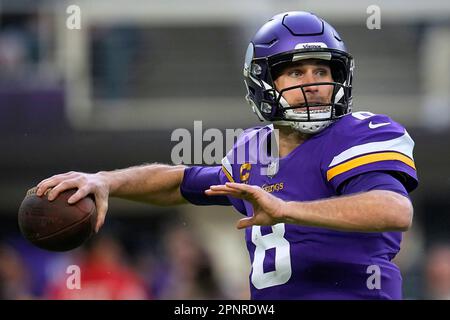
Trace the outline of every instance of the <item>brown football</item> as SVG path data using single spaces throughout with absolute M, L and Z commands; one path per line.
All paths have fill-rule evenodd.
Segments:
M 47 196 L 48 192 L 40 197 L 36 196 L 36 188 L 31 188 L 27 193 L 19 208 L 18 217 L 18 222 L 20 230 L 23 236 L 36 246 L 43 249 L 51 251 L 67 251 L 78 247 L 82 244 L 93 234 L 96 220 L 96 208 L 94 200 L 89 196 L 82 199 L 74 204 L 70 204 L 66 201 L 76 192 L 76 189 L 67 190 L 59 194 L 57 198 L 52 201 L 48 201 Z

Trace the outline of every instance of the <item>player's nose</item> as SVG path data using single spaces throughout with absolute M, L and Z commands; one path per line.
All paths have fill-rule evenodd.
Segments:
M 317 85 L 314 85 L 317 81 L 314 76 L 312 72 L 307 72 L 304 77 L 303 85 L 307 85 L 303 87 L 305 93 L 315 93 L 319 90 Z

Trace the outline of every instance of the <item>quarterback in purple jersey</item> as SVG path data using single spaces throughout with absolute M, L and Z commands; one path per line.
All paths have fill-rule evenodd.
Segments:
M 354 63 L 341 38 L 333 27 L 315 15 L 307 12 L 286 12 L 275 16 L 260 28 L 248 46 L 243 71 L 247 94 L 246 99 L 259 118 L 269 124 L 245 130 L 219 166 L 174 166 L 155 164 L 93 174 L 73 172 L 53 176 L 39 183 L 37 194 L 41 195 L 50 187 L 49 199 L 54 199 L 61 191 L 75 187 L 79 189 L 68 202 L 75 202 L 90 193 L 95 194 L 98 213 L 97 230 L 102 226 L 106 215 L 109 195 L 163 206 L 189 203 L 200 205 L 231 205 L 246 217 L 239 220 L 237 227 L 244 228 L 252 269 L 249 277 L 252 299 L 401 299 L 402 278 L 398 267 L 391 261 L 400 249 L 402 231 L 408 230 L 412 222 L 413 208 L 408 195 L 418 184 L 413 155 L 414 142 L 404 127 L 387 116 L 373 114 L 367 111 L 352 112 L 352 87 Z

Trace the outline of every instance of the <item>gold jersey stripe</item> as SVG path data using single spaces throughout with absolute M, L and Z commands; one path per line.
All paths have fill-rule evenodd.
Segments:
M 235 182 L 232 176 L 225 167 L 226 166 L 222 165 L 222 170 L 225 174 L 230 182 Z
M 415 165 L 413 160 L 406 156 L 400 153 L 396 152 L 384 152 L 378 153 L 370 154 L 358 157 L 336 166 L 332 168 L 327 171 L 327 180 L 329 181 L 338 175 L 360 166 L 363 165 L 376 162 L 390 160 L 397 160 L 402 162 L 415 169 Z

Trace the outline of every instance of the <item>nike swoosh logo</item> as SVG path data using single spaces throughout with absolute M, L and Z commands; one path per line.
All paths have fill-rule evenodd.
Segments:
M 375 129 L 380 127 L 385 126 L 390 124 L 390 122 L 385 123 L 381 123 L 373 124 L 371 120 L 369 123 L 369 128 L 371 129 Z

